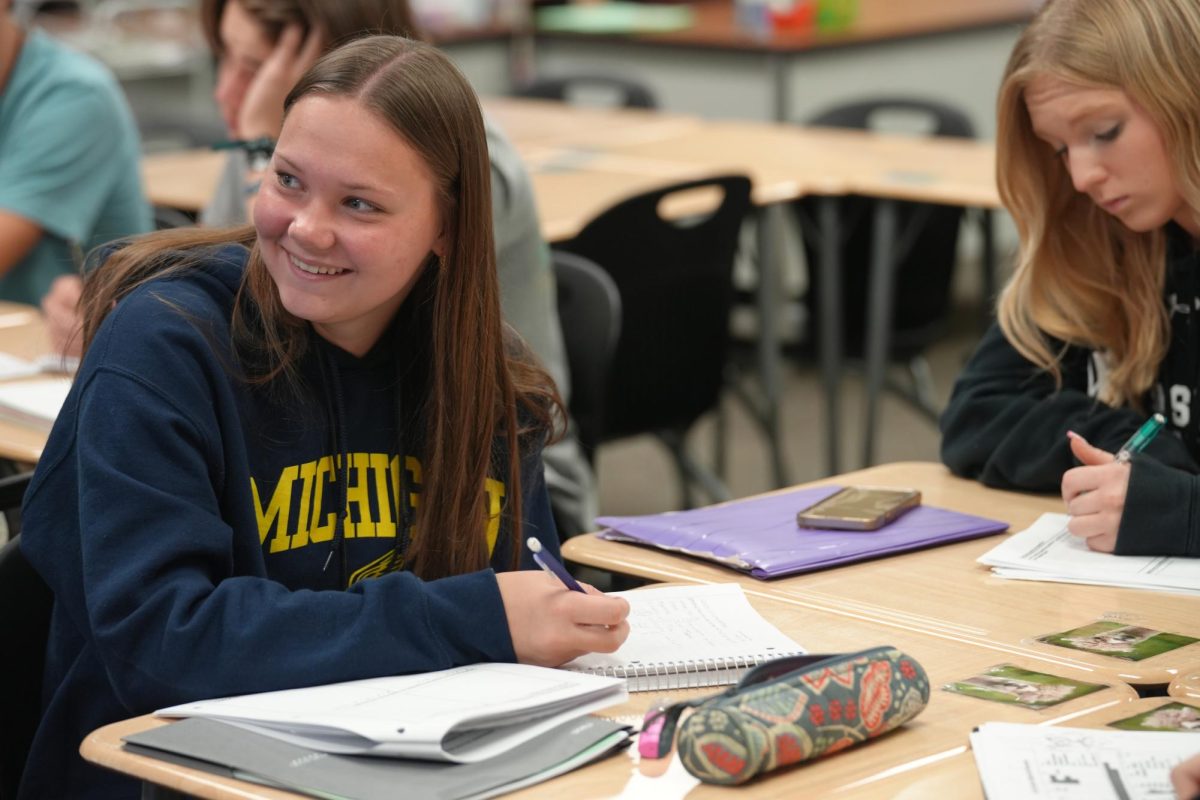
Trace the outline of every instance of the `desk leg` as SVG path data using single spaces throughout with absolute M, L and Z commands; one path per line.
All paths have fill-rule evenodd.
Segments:
M 757 226 L 759 261 L 757 299 L 759 319 L 758 346 L 759 373 L 764 396 L 762 422 L 768 440 L 776 489 L 789 485 L 784 455 L 784 440 L 780 426 L 781 385 L 780 370 L 782 348 L 780 340 L 778 311 L 782 297 L 780 255 L 787 213 L 779 204 L 767 205 L 760 211 Z
M 820 199 L 819 218 L 821 255 L 819 268 L 821 276 L 820 285 L 821 321 L 819 335 L 819 354 L 825 397 L 827 472 L 830 476 L 840 474 L 840 380 L 842 372 L 841 309 L 840 241 L 838 197 L 824 197 Z
M 773 93 L 773 112 L 775 121 L 785 123 L 790 122 L 790 83 L 789 60 L 784 54 L 774 52 L 767 54 L 768 69 L 771 75 L 771 81 Z
M 188 795 L 166 787 L 145 780 L 142 784 L 141 800 L 185 800 L 193 795 Z
M 995 315 L 994 305 L 997 299 L 996 274 L 996 263 L 994 213 L 991 209 L 979 209 L 983 251 L 981 256 L 984 303 L 985 312 L 982 327 L 986 331 Z
M 878 405 L 882 392 L 888 360 L 894 298 L 895 258 L 897 215 L 897 203 L 891 200 L 877 200 L 875 208 L 872 255 L 869 279 L 869 301 L 867 315 L 865 366 L 865 416 L 863 428 L 863 468 L 874 464 L 875 439 Z

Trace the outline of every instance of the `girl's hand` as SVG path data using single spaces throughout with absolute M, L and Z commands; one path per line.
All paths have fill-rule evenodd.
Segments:
M 239 110 L 236 135 L 241 139 L 252 140 L 260 137 L 277 138 L 282 128 L 283 106 L 286 96 L 304 74 L 321 55 L 325 47 L 323 31 L 314 27 L 305 38 L 299 23 L 289 23 L 283 30 L 271 54 L 256 73 L 247 90 Z
M 542 571 L 524 570 L 496 574 L 517 661 L 521 663 L 555 667 L 588 652 L 614 652 L 630 634 L 627 619 L 629 604 L 622 598 L 610 597 L 585 584 L 586 594 L 567 590 L 560 581 Z
M 1067 432 L 1072 452 L 1083 464 L 1064 473 L 1061 486 L 1063 498 L 1071 518 L 1067 528 L 1073 535 L 1083 538 L 1090 549 L 1110 553 L 1114 550 L 1129 483 L 1130 464 L 1116 461 L 1112 454 L 1091 445 L 1081 436 L 1073 432 Z
M 77 274 L 61 275 L 53 281 L 49 291 L 42 299 L 41 304 L 45 317 L 46 327 L 54 352 L 62 355 L 78 357 L 81 353 L 82 345 L 82 322 L 78 309 L 82 291 L 82 279 Z
M 1177 765 L 1170 774 L 1177 797 L 1181 800 L 1192 800 L 1200 794 L 1200 754 Z

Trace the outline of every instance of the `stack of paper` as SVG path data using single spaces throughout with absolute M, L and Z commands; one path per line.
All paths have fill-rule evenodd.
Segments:
M 1064 514 L 1044 514 L 1029 528 L 1011 536 L 979 558 L 978 562 L 992 567 L 992 573 L 1002 578 L 1101 585 L 1147 589 L 1200 596 L 1200 559 L 1170 557 L 1120 556 L 1089 550 L 1083 540 L 1070 534 L 1066 527 L 1070 517 Z
M 467 764 L 498 756 L 560 724 L 594 710 L 626 701 L 628 697 L 623 680 L 525 665 L 496 663 L 471 665 L 438 672 L 373 679 L 189 703 L 156 711 L 156 715 L 172 717 L 202 717 L 236 723 L 256 732 L 300 746 L 328 753 L 407 757 Z
M 0 418 L 23 425 L 45 431 L 50 430 L 71 388 L 71 380 L 67 378 L 46 378 L 34 380 L 0 383 Z
M 1191 733 L 1120 731 L 1062 728 L 1028 724 L 988 722 L 980 726 L 969 737 L 986 797 L 990 800 L 1026 800 L 1037 796 L 1059 800 L 1095 800 L 1100 797 L 1118 800 L 1159 800 L 1175 796 L 1168 773 L 1175 765 L 1195 754 L 1200 746 L 1200 738 Z
M 433 798 L 440 800 L 482 800 L 543 781 L 599 759 L 630 742 L 629 729 L 609 720 L 589 717 L 564 723 L 495 758 L 467 764 L 332 755 L 290 744 L 232 725 L 205 719 L 189 719 L 125 737 L 126 751 L 274 787 L 280 787 L 321 798 L 351 798 L 355 800 L 394 800 L 398 797 Z

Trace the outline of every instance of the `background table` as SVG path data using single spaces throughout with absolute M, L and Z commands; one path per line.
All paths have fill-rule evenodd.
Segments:
M 1045 644 L 1035 637 L 1068 630 L 1100 620 L 1117 621 L 1200 638 L 1195 598 L 1164 593 L 1086 585 L 1017 581 L 996 578 L 974 560 L 1000 541 L 993 536 L 792 577 L 762 581 L 712 563 L 634 545 L 604 541 L 591 535 L 569 539 L 562 548 L 566 559 L 602 569 L 662 581 L 707 582 L 739 581 L 749 595 L 770 597 L 804 608 L 882 623 L 897 629 L 919 631 L 949 640 L 970 643 L 1009 657 L 1040 657 L 1089 671 L 1108 680 L 1140 685 L 1166 685 L 1200 661 L 1200 642 L 1137 663 Z M 999 491 L 951 475 L 939 464 L 901 463 L 877 467 L 809 484 L 909 486 L 922 490 L 924 503 L 1006 521 L 1012 531 L 1024 529 L 1043 512 L 1062 512 L 1061 498 Z

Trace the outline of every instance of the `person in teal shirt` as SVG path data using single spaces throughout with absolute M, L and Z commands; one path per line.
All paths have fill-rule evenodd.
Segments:
M 139 168 L 139 141 L 132 115 L 114 78 L 94 60 L 59 44 L 38 30 L 24 31 L 10 13 L 10 0 L 0 0 L 0 299 L 37 305 L 59 275 L 75 272 L 85 252 L 106 242 L 151 230 L 152 216 L 141 187 Z

